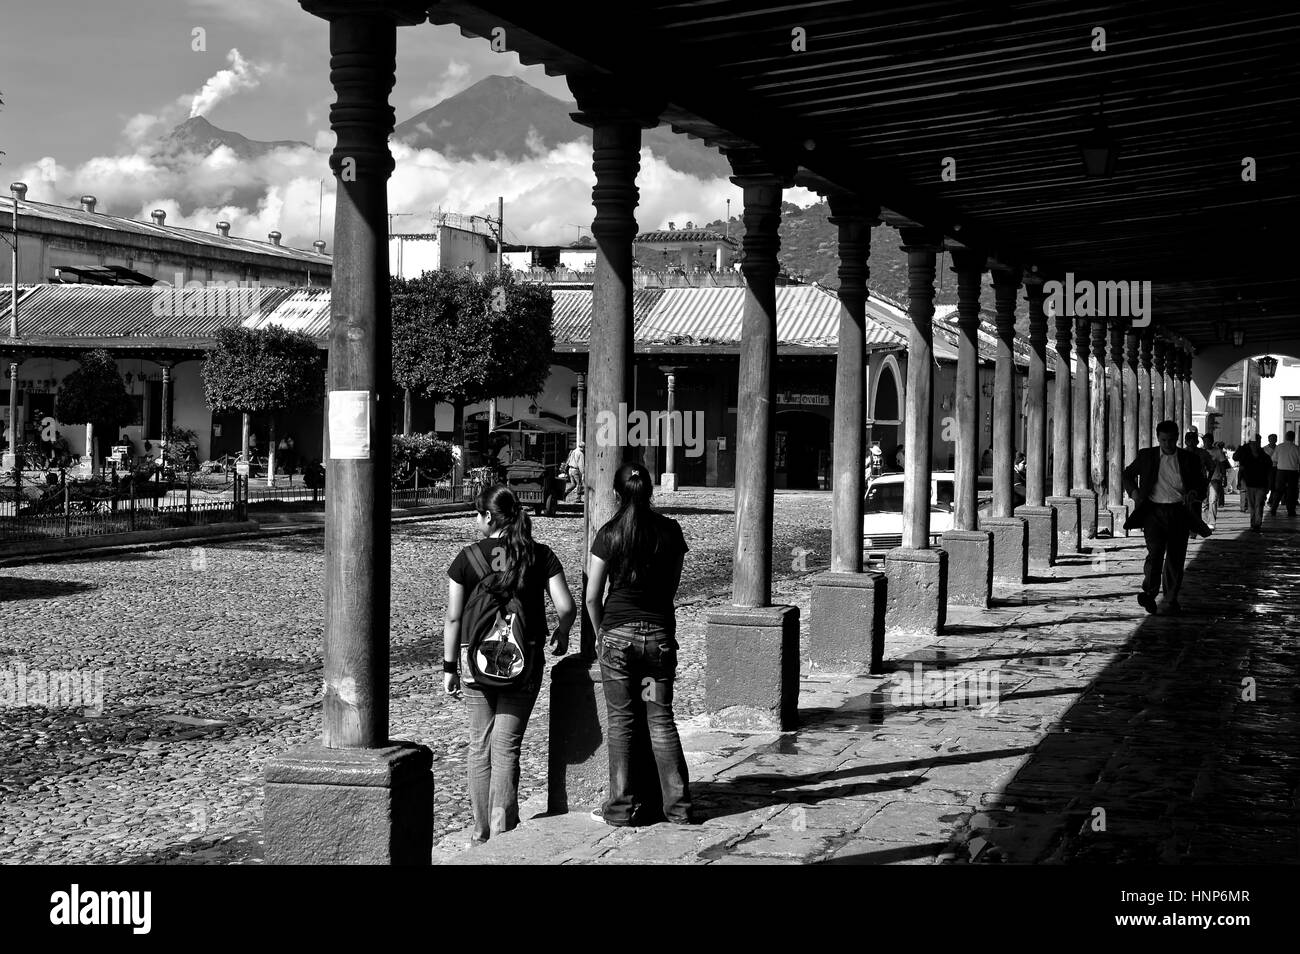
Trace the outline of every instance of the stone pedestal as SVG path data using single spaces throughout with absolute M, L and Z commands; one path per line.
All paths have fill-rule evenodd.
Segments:
M 1025 519 L 1028 525 L 1028 566 L 1041 569 L 1053 566 L 1056 560 L 1057 544 L 1056 510 L 1049 506 L 1035 506 L 1026 505 L 1016 508 L 1016 515 Z
M 1056 511 L 1057 541 L 1057 556 L 1077 554 L 1081 549 L 1082 540 L 1081 533 L 1081 500 L 1072 496 L 1053 496 L 1047 498 L 1046 503 Z
M 1080 503 L 1080 535 L 1083 540 L 1096 538 L 1098 510 L 1097 499 L 1095 492 L 1086 488 L 1075 488 L 1070 490 L 1070 495 L 1079 499 Z
M 1023 585 L 1028 577 L 1028 561 L 1029 533 L 1026 521 L 1019 517 L 1003 517 L 981 516 L 980 528 L 993 533 L 993 583 Z
M 707 618 L 705 706 L 713 725 L 720 728 L 787 731 L 796 728 L 799 684 L 799 610 L 793 606 L 744 607 L 727 606 L 709 613 Z
M 918 549 L 899 547 L 889 551 L 885 561 L 887 584 L 886 615 L 886 635 L 913 635 L 936 636 L 941 633 L 946 619 L 948 555 L 943 549 Z
M 265 768 L 264 811 L 265 859 L 268 864 L 342 864 L 431 865 L 433 829 L 433 795 L 432 754 L 427 747 L 407 742 L 394 742 L 387 747 L 330 749 L 317 745 L 300 746 L 270 761 Z
M 660 477 L 660 484 L 659 488 L 660 492 L 676 492 L 679 488 L 679 476 L 675 473 L 663 473 Z
M 952 530 L 942 534 L 942 548 L 948 555 L 948 570 L 947 599 L 950 604 L 974 606 L 987 608 L 991 599 L 993 576 L 993 534 L 989 530 L 975 531 Z
M 1113 534 L 1113 514 L 1107 507 L 1098 507 L 1096 514 L 1097 524 L 1096 531 L 1096 535 L 1100 537 L 1111 537 Z
M 827 572 L 813 578 L 811 597 L 811 616 L 809 623 L 811 667 L 819 672 L 842 673 L 878 672 L 882 669 L 887 585 L 883 574 L 874 572 Z
M 1112 505 L 1107 508 L 1111 514 L 1112 532 L 1112 537 L 1127 537 L 1130 533 L 1123 527 L 1126 521 L 1130 512 L 1129 504 L 1125 503 L 1118 505 Z

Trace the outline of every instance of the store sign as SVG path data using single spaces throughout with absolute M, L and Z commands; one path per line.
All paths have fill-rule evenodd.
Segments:
M 1288 397 L 1283 399 L 1284 403 L 1284 414 L 1288 416 L 1296 415 L 1300 415 L 1300 398 L 1294 397 Z
M 790 392 L 781 392 L 776 395 L 777 404 L 798 405 L 829 406 L 830 402 L 830 395 L 822 394 L 794 393 Z

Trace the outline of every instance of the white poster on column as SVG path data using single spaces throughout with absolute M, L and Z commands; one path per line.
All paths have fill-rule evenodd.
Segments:
M 329 435 L 329 457 L 334 460 L 369 459 L 371 455 L 370 416 L 371 392 L 363 391 L 330 391 L 328 405 Z

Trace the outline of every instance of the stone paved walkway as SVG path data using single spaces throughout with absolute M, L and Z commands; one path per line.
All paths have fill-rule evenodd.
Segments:
M 1038 862 L 1295 863 L 1300 859 L 1300 708 L 1296 694 L 1296 622 L 1300 609 L 1300 519 L 1266 518 L 1267 534 L 1252 536 L 1232 497 L 1213 538 L 1191 544 L 1181 617 L 1149 616 L 1133 600 L 1145 554 L 1140 537 L 1090 541 L 1090 553 L 1069 558 L 1027 586 L 1000 590 L 993 610 L 950 609 L 947 631 L 931 645 L 887 645 L 885 676 L 804 676 L 800 700 L 802 727 L 794 733 L 747 736 L 710 730 L 702 715 L 682 726 L 701 825 L 613 829 L 583 813 L 546 818 L 540 801 L 524 806 L 524 826 L 477 849 L 466 850 L 463 832 L 440 841 L 434 859 L 444 863 L 542 863 L 881 864 Z

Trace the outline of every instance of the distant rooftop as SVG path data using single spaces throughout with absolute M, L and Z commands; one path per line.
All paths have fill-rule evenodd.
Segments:
M 271 242 L 221 235 L 215 229 L 211 232 L 150 222 L 144 222 L 100 212 L 22 199 L 19 204 L 19 222 L 26 218 L 32 218 L 151 238 L 167 238 L 188 243 L 237 252 L 259 254 L 310 264 L 328 264 L 332 260 L 329 254 L 277 245 Z M 13 206 L 7 196 L 0 199 L 0 214 L 5 215 L 6 225 Z
M 686 229 L 673 229 L 644 232 L 637 235 L 633 242 L 638 244 L 667 243 L 696 244 L 710 242 L 718 242 L 733 248 L 739 248 L 738 244 L 734 239 L 730 239 L 723 234 L 709 229 L 699 228 L 690 228 Z

